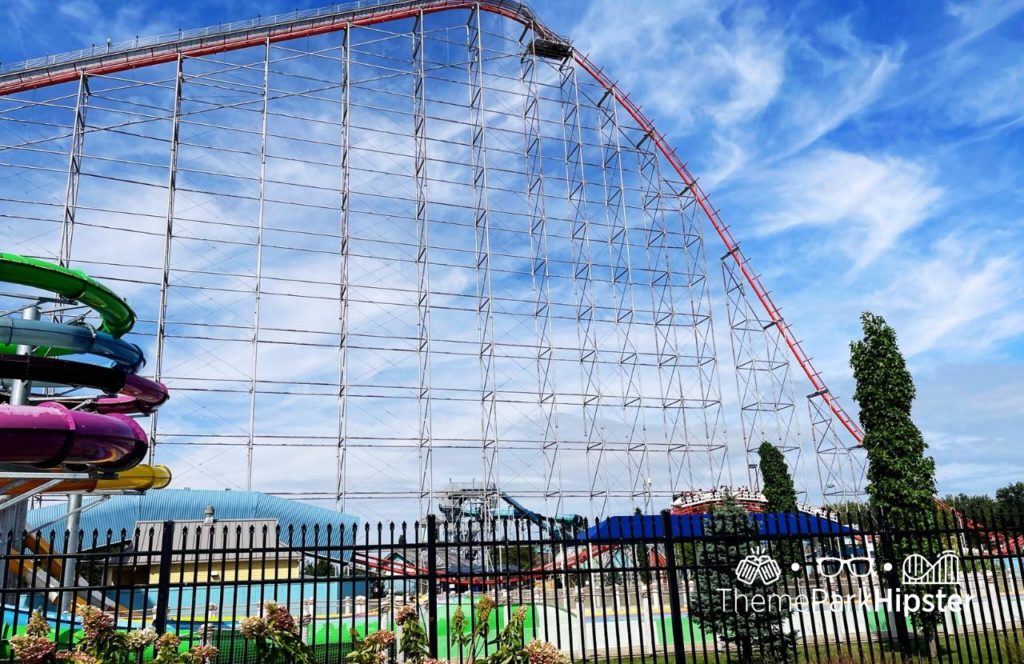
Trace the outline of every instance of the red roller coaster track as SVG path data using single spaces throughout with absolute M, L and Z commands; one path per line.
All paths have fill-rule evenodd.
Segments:
M 110 52 L 94 49 L 75 57 L 57 57 L 0 74 L 0 97 L 76 80 L 82 76 L 107 74 L 173 61 L 179 58 L 202 56 L 259 45 L 321 34 L 443 11 L 478 8 L 513 20 L 547 39 L 566 41 L 542 24 L 527 6 L 508 0 L 483 0 L 479 2 L 460 0 L 411 0 L 398 2 L 304 14 L 285 20 L 256 21 L 237 28 L 189 33 L 143 45 L 119 47 Z M 583 54 L 573 49 L 574 60 L 611 95 L 651 139 L 695 198 L 754 294 L 813 387 L 812 396 L 821 398 L 858 444 L 864 439 L 862 430 L 831 393 L 756 273 L 752 271 L 737 242 L 677 153 L 636 104 Z

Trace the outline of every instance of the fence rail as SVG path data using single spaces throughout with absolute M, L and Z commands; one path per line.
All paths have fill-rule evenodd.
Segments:
M 912 528 L 895 529 L 881 515 L 864 511 L 833 517 L 805 513 L 751 515 L 740 528 L 729 530 L 723 516 L 669 514 L 621 517 L 565 528 L 556 523 L 493 519 L 484 524 L 450 524 L 429 517 L 421 523 L 279 529 L 267 523 L 144 523 L 134 532 L 76 533 L 77 548 L 67 532 L 8 534 L 3 549 L 0 661 L 16 661 L 9 644 L 35 609 L 47 616 L 59 645 L 73 643 L 81 629 L 80 610 L 87 603 L 114 614 L 119 628 L 175 631 L 188 644 L 209 643 L 220 647 L 219 662 L 256 662 L 255 652 L 239 634 L 240 619 L 260 613 L 268 599 L 285 605 L 301 620 L 303 637 L 322 662 L 342 662 L 356 639 L 393 626 L 397 609 L 415 604 L 428 630 L 432 655 L 461 663 L 474 655 L 452 634 L 456 611 L 462 611 L 471 630 L 476 602 L 485 595 L 496 604 L 490 618 L 492 633 L 502 628 L 515 608 L 526 608 L 526 638 L 550 641 L 575 661 L 788 661 L 881 662 L 904 659 L 975 663 L 1017 664 L 1024 654 L 1024 567 L 1016 539 L 1024 529 L 1021 519 L 991 514 L 984 529 L 939 512 Z M 920 618 L 937 615 L 934 639 Z M 925 611 L 929 597 L 942 611 Z

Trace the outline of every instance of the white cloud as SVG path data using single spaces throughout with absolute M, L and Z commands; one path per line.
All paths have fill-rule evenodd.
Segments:
M 977 80 L 977 71 L 967 72 L 965 85 L 969 86 L 969 93 L 958 97 L 951 111 L 954 120 L 966 125 L 980 125 L 1007 119 L 1020 118 L 1024 113 L 1024 65 L 1008 65 L 1000 70 L 994 75 Z
M 1024 0 L 976 0 L 972 2 L 951 2 L 947 4 L 947 11 L 959 21 L 965 30 L 965 34 L 956 44 L 961 44 L 982 35 L 1000 24 L 1010 17 L 1024 9 Z
M 624 87 L 634 93 L 668 123 L 687 126 L 708 117 L 719 126 L 752 119 L 773 100 L 784 79 L 785 44 L 781 30 L 769 24 L 763 11 L 752 5 L 731 13 L 727 22 L 724 7 L 701 2 L 677 3 L 644 2 L 634 4 L 631 13 L 637 22 L 629 32 L 621 29 L 621 6 L 613 3 L 594 3 L 577 27 L 577 45 L 619 76 Z M 645 48 L 638 50 L 638 39 L 642 39 Z
M 857 269 L 865 268 L 892 246 L 905 233 L 927 219 L 942 198 L 943 191 L 933 184 L 931 175 L 925 167 L 901 158 L 882 156 L 877 157 L 838 150 L 818 150 L 803 157 L 792 160 L 777 170 L 762 172 L 751 179 L 750 184 L 764 191 L 763 198 L 764 212 L 759 219 L 765 224 L 764 232 L 774 234 L 800 226 L 836 226 L 839 238 Z
M 1020 317 L 1017 313 L 1024 292 L 1015 276 L 1022 268 L 1019 256 L 1002 252 L 982 253 L 979 247 L 961 235 L 950 235 L 937 242 L 927 258 L 915 258 L 897 270 L 888 286 L 868 296 L 869 308 L 892 315 L 890 322 L 897 323 L 903 351 L 910 356 L 941 348 L 977 353 L 986 351 L 992 344 L 1019 334 Z
M 628 32 L 619 28 L 621 7 L 611 3 L 595 3 L 579 23 L 577 45 L 610 71 L 643 104 L 660 128 L 693 151 L 685 157 L 701 161 L 700 176 L 710 189 L 742 172 L 750 164 L 775 162 L 804 150 L 869 107 L 880 95 L 900 68 L 903 47 L 878 45 L 858 38 L 845 17 L 823 25 L 814 33 L 800 34 L 755 4 L 732 7 L 694 2 L 680 6 L 675 3 L 649 3 L 635 9 L 640 25 Z M 642 34 L 646 49 L 637 50 L 635 34 Z

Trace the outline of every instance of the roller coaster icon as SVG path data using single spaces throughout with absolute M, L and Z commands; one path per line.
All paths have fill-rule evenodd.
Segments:
M 933 563 L 920 554 L 911 554 L 903 561 L 902 570 L 902 582 L 907 585 L 959 585 L 959 559 L 954 550 L 944 550 Z

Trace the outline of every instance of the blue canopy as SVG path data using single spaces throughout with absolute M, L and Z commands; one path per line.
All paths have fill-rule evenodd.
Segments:
M 809 536 L 853 534 L 857 530 L 826 518 L 801 512 L 772 514 L 753 513 L 749 515 L 761 535 L 805 535 Z M 607 541 L 623 539 L 665 537 L 663 516 L 659 515 L 631 515 L 627 516 L 613 516 L 601 521 L 578 535 L 578 539 L 588 541 Z M 704 536 L 704 522 L 714 518 L 710 513 L 699 514 L 675 515 L 670 516 L 673 538 L 698 538 Z

